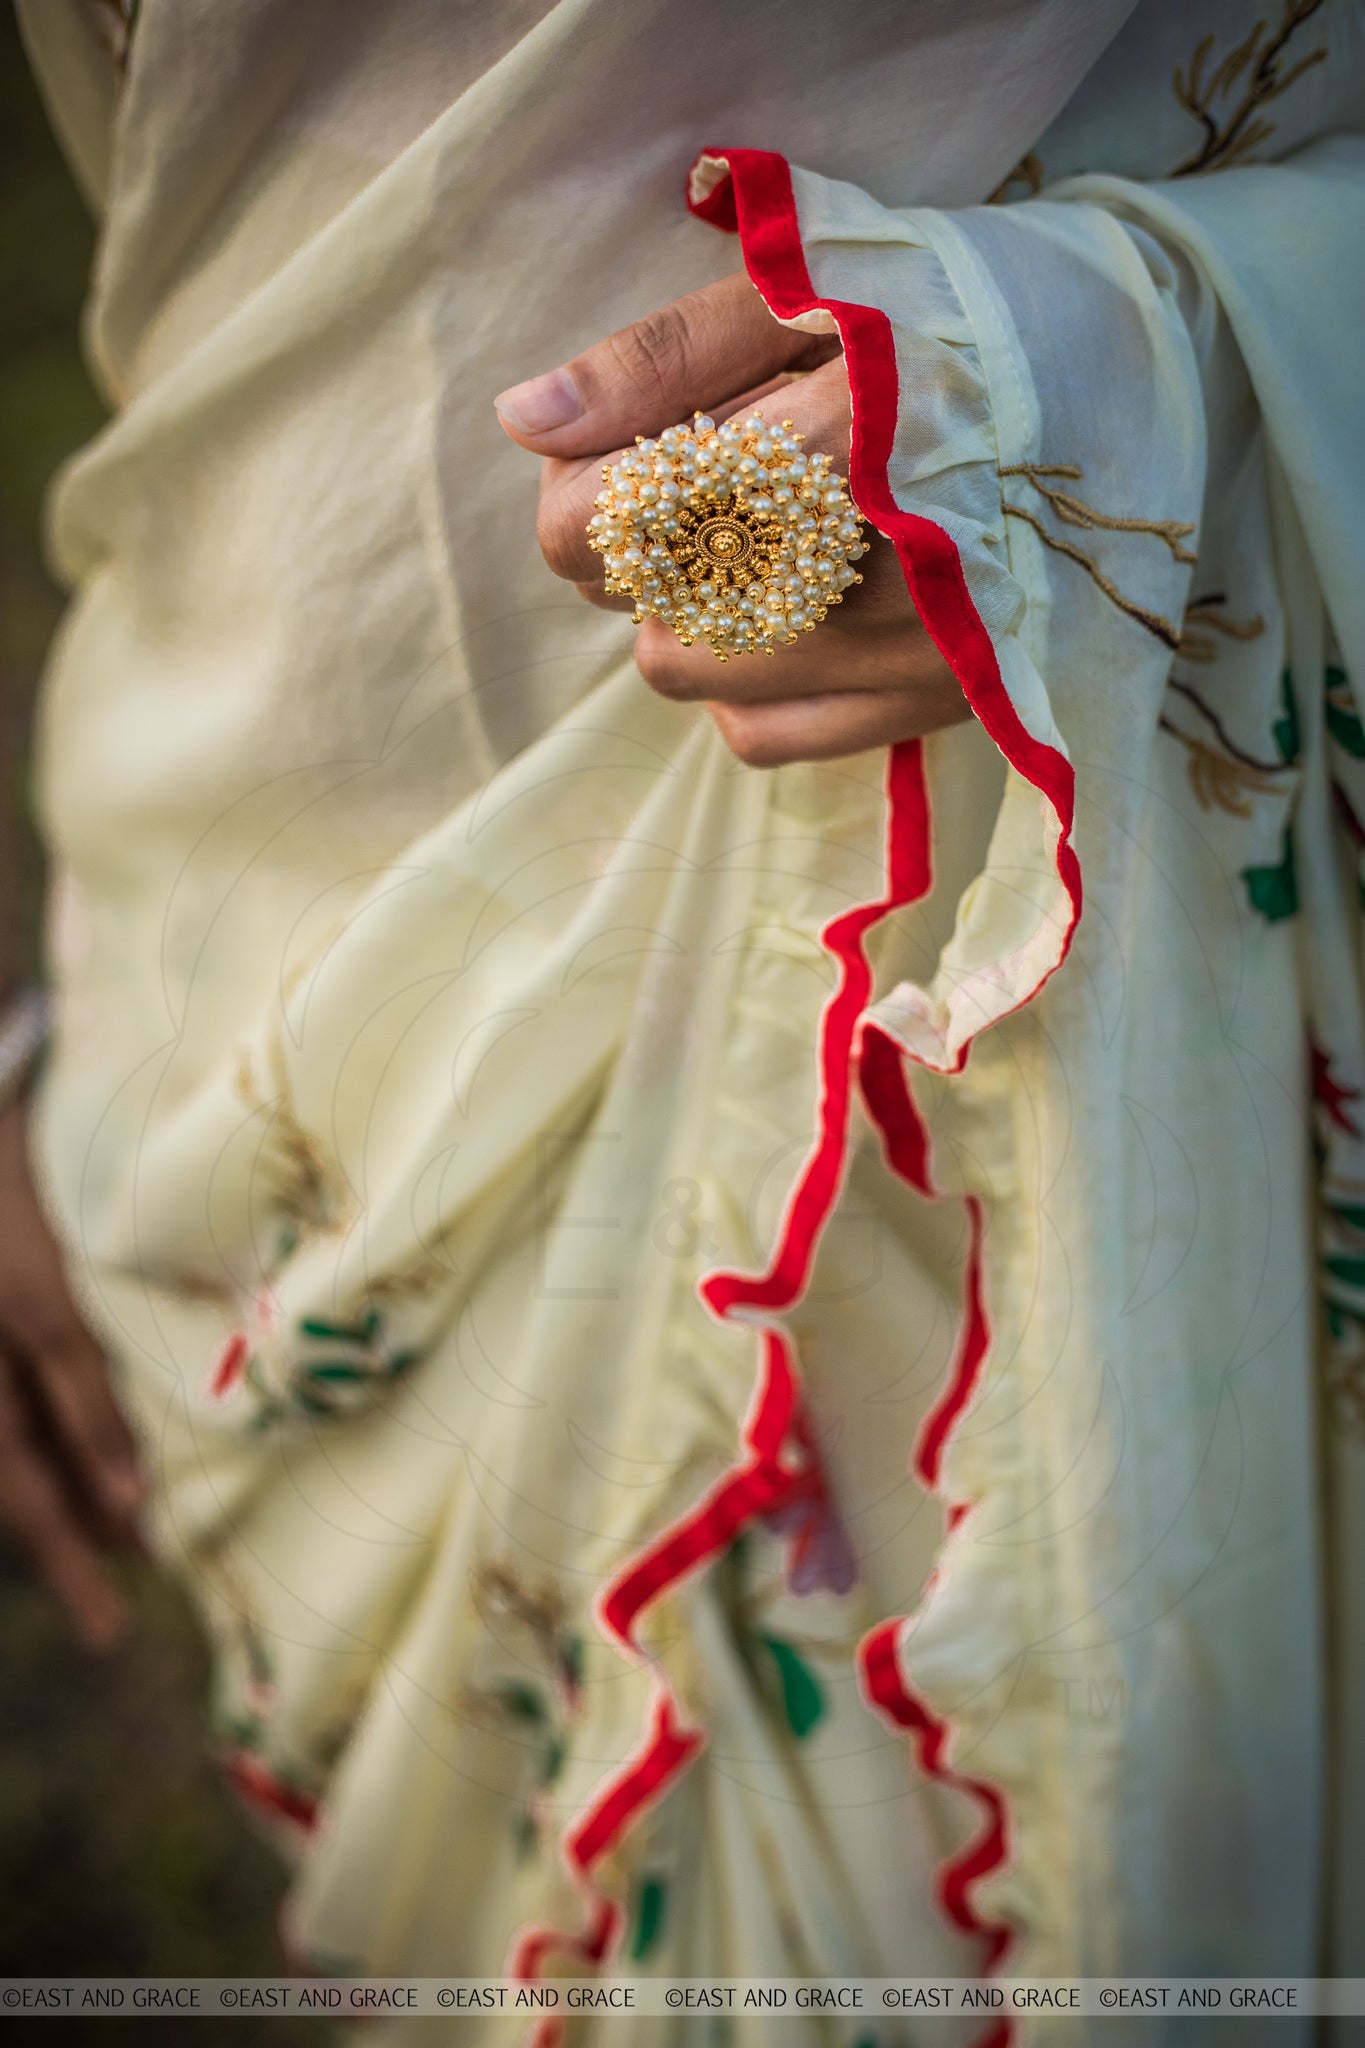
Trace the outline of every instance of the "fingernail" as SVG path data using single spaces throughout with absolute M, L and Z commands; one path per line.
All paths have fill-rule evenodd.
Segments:
M 494 405 L 500 416 L 519 431 L 531 434 L 540 434 L 568 424 L 580 416 L 584 408 L 577 386 L 567 370 L 561 368 L 508 389 L 495 398 Z

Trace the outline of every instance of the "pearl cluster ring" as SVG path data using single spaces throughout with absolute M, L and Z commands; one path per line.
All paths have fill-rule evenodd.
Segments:
M 852 564 L 866 552 L 860 517 L 827 454 L 805 454 L 789 420 L 778 426 L 755 414 L 720 425 L 698 413 L 691 424 L 671 427 L 654 439 L 637 438 L 636 447 L 602 470 L 605 482 L 588 527 L 588 544 L 604 558 L 606 590 L 634 597 L 636 624 L 653 615 L 672 627 L 685 646 L 704 639 L 719 659 L 793 643 L 801 630 L 812 630 L 850 586 L 863 580 Z

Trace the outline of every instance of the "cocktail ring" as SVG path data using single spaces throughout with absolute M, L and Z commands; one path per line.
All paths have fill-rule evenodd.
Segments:
M 852 564 L 866 552 L 860 517 L 828 455 L 801 453 L 802 437 L 787 420 L 778 427 L 757 414 L 717 425 L 699 413 L 691 425 L 672 426 L 654 439 L 637 438 L 636 448 L 602 471 L 606 482 L 588 528 L 589 545 L 604 558 L 607 592 L 633 596 L 637 624 L 653 615 L 674 629 L 685 646 L 703 638 L 721 661 L 733 654 L 772 650 L 819 623 L 848 587 L 863 580 Z

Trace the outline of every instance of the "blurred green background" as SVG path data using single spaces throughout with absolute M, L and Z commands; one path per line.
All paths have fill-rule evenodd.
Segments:
M 282 1884 L 276 1860 L 239 1815 L 207 1756 L 204 1735 L 205 1662 L 201 1642 L 180 1596 L 148 1572 L 132 1582 L 138 1625 L 124 1648 L 99 1660 L 80 1651 L 12 1548 L 0 1547 L 0 1976 L 273 1974 L 280 1966 L 274 1931 Z M 0 674 L 6 711 L 17 735 L 14 805 L 20 820 L 20 907 L 28 965 L 36 963 L 42 860 L 28 820 L 22 741 L 42 662 L 63 602 L 44 569 L 40 538 L 42 496 L 56 466 L 100 426 L 101 408 L 81 363 L 77 326 L 95 232 L 46 123 L 7 1 L 0 0 Z M 230 2042 L 239 2048 L 289 2029 L 292 2043 L 328 2038 L 309 2021 L 157 2018 L 157 2041 Z M 107 2026 L 79 2017 L 6 2019 L 6 2045 L 109 2042 Z

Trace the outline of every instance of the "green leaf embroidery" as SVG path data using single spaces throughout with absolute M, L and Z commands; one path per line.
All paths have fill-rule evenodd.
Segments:
M 301 1333 L 307 1337 L 329 1341 L 338 1341 L 365 1346 L 372 1344 L 380 1329 L 381 1319 L 378 1311 L 370 1310 L 359 1324 L 342 1324 L 318 1317 L 306 1317 L 301 1319 L 299 1326 Z
M 566 1635 L 560 1639 L 559 1650 L 563 1675 L 569 1686 L 575 1689 L 581 1687 L 583 1681 L 584 1647 L 581 1637 L 574 1635 Z
M 1328 1202 L 1326 1205 L 1329 1213 L 1333 1218 L 1358 1231 L 1365 1231 L 1365 1205 L 1334 1202 Z
M 1252 867 L 1242 870 L 1252 907 L 1269 922 L 1276 922 L 1295 915 L 1299 906 L 1291 827 L 1285 827 L 1282 862 L 1275 866 Z
M 1328 701 L 1326 708 L 1326 723 L 1329 734 L 1346 751 L 1357 758 L 1365 758 L 1365 732 L 1360 719 L 1354 712 L 1349 712 Z
M 1292 763 L 1298 760 L 1301 746 L 1300 730 L 1291 672 L 1287 667 L 1282 673 L 1281 690 L 1283 708 L 1281 717 L 1273 723 L 1272 732 L 1277 750 L 1285 763 Z
M 530 1810 L 523 1810 L 518 1814 L 514 1823 L 514 1840 L 518 1860 L 527 1860 L 539 1847 L 540 1829 L 536 1817 Z
M 639 1961 L 646 1956 L 657 1940 L 666 1916 L 667 1888 L 663 1878 L 651 1875 L 642 1881 L 639 1888 L 635 1927 L 630 1953 L 632 1960 Z
M 515 1718 L 530 1724 L 540 1724 L 548 1718 L 544 1701 L 536 1688 L 521 1680 L 506 1680 L 490 1689 L 508 1713 Z
M 825 1711 L 824 1695 L 819 1681 L 810 1667 L 790 1643 L 776 1637 L 762 1636 L 760 1640 L 775 1662 L 781 1682 L 783 1707 L 790 1730 L 799 1739 L 808 1735 L 822 1718 Z
M 1345 1256 L 1328 1256 L 1325 1261 L 1325 1268 L 1334 1278 L 1356 1287 L 1365 1287 L 1365 1258 Z

